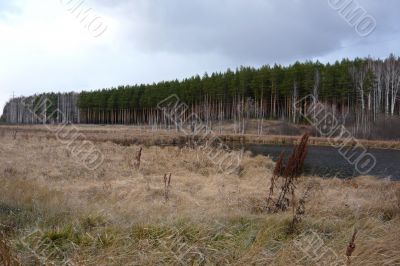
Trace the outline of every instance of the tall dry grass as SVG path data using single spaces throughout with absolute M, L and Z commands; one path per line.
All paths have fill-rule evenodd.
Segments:
M 7 266 L 17 266 L 21 265 L 18 259 L 13 252 L 8 241 L 3 234 L 0 234 L 0 265 Z
M 356 247 L 351 257 L 351 265 L 395 265 L 400 263 L 400 232 L 399 183 L 368 177 L 360 177 L 352 180 L 326 179 L 315 177 L 299 177 L 296 189 L 296 206 L 304 206 L 305 212 L 299 207 L 299 220 L 294 233 L 287 233 L 294 217 L 291 210 L 274 214 L 265 213 L 265 198 L 271 186 L 264 176 L 272 176 L 275 164 L 268 158 L 245 153 L 241 163 L 243 170 L 241 175 L 220 173 L 213 163 L 199 150 L 174 147 L 143 147 L 140 169 L 132 165 L 139 146 L 121 146 L 107 141 L 95 144 L 105 155 L 103 166 L 91 172 L 75 161 L 66 148 L 53 139 L 21 138 L 5 134 L 0 140 L 0 228 L 11 248 L 24 266 L 44 258 L 57 265 L 66 261 L 80 265 L 302 265 L 315 263 L 293 244 L 294 239 L 307 229 L 316 232 L 327 246 L 336 252 L 340 258 L 346 258 L 346 249 L 354 228 L 358 228 Z M 168 201 L 165 201 L 165 184 L 160 180 L 166 173 L 173 173 L 173 189 L 169 190 Z M 305 201 L 301 202 L 311 182 L 314 188 Z

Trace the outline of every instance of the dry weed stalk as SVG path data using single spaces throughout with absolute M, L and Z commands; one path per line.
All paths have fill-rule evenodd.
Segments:
M 21 265 L 16 257 L 12 254 L 11 249 L 5 238 L 1 233 L 0 235 L 0 265 L 9 266 L 14 266 Z
M 112 189 L 112 184 L 109 182 L 104 182 L 103 185 L 103 190 L 106 192 L 110 192 Z
M 18 131 L 14 131 L 13 134 L 13 139 L 16 140 Z
M 171 182 L 171 178 L 172 174 L 170 172 L 169 177 L 166 173 L 164 176 L 164 197 L 165 201 L 168 201 L 169 199 L 169 195 Z
M 309 134 L 305 134 L 302 138 L 299 145 L 295 147 L 292 154 L 289 158 L 287 165 L 284 172 L 284 177 L 290 177 L 293 179 L 298 177 L 301 175 L 303 168 L 305 159 L 307 155 L 307 145 L 309 138 Z
M 11 167 L 6 167 L 4 170 L 4 174 L 6 177 L 9 176 L 15 176 L 17 174 L 17 170 L 15 168 Z
M 278 212 L 279 210 L 284 211 L 288 209 L 290 201 L 289 200 L 288 195 L 291 194 L 293 199 L 296 187 L 294 183 L 301 174 L 304 166 L 304 162 L 307 155 L 307 145 L 309 138 L 309 134 L 305 133 L 303 136 L 298 146 L 295 147 L 292 154 L 289 158 L 287 165 L 283 172 L 284 182 L 281 188 L 280 194 L 275 204 L 274 212 Z
M 348 259 L 348 264 L 350 264 L 351 263 L 350 258 L 356 247 L 355 242 L 355 241 L 358 231 L 357 229 L 354 229 L 354 232 L 350 241 L 347 247 L 346 251 L 346 255 Z
M 142 151 L 142 147 L 141 146 L 135 157 L 134 166 L 137 170 L 140 168 L 141 160 Z
M 307 199 L 309 198 L 311 190 L 313 189 L 314 185 L 313 183 L 309 183 L 302 197 L 299 201 L 299 203 L 294 214 L 293 219 L 289 227 L 289 232 L 291 233 L 295 231 L 297 226 L 301 221 L 305 213 L 305 204 Z
M 271 202 L 273 202 L 273 199 L 272 199 L 275 187 L 276 187 L 276 183 L 282 174 L 284 167 L 284 152 L 281 152 L 281 153 L 277 162 L 274 169 L 273 174 L 271 178 L 271 184 L 269 190 L 269 195 L 267 199 L 267 207 L 268 209 L 270 205 L 271 207 Z

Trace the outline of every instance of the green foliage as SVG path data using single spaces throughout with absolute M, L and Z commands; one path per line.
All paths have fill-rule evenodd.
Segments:
M 232 104 L 234 100 L 250 98 L 256 101 L 263 99 L 263 104 L 268 106 L 269 110 L 275 110 L 270 115 L 275 117 L 280 116 L 283 109 L 289 109 L 292 95 L 299 99 L 312 93 L 317 84 L 319 99 L 326 102 L 349 103 L 358 103 L 360 99 L 357 86 L 362 86 L 365 93 L 373 89 L 376 78 L 374 73 L 370 68 L 365 74 L 362 84 L 356 84 L 354 73 L 364 71 L 370 62 L 368 58 L 363 59 L 357 58 L 353 60 L 344 59 L 333 64 L 323 64 L 317 61 L 296 62 L 292 65 L 284 66 L 276 64 L 272 66 L 264 65 L 259 68 L 247 67 L 241 67 L 234 70 L 228 69 L 225 73 L 217 72 L 211 74 L 205 73 L 201 76 L 197 75 L 181 80 L 163 81 L 151 84 L 141 84 L 120 86 L 113 88 L 83 92 L 79 94 L 77 105 L 84 117 L 82 120 L 95 122 L 102 121 L 108 123 L 119 123 L 123 120 L 126 122 L 131 113 L 122 113 L 128 110 L 142 111 L 151 109 L 156 107 L 158 103 L 173 94 L 177 94 L 181 101 L 189 105 L 201 105 L 206 99 L 210 103 L 217 103 Z M 40 100 L 45 97 L 53 104 L 46 107 L 47 117 L 49 121 L 57 120 L 56 104 L 60 104 L 60 94 L 51 93 L 32 96 L 33 106 L 40 106 Z M 281 105 L 277 108 L 271 107 L 272 103 Z M 35 109 L 38 115 L 43 109 Z M 63 96 L 70 96 L 73 94 L 69 93 Z M 5 120 L 4 116 L 0 122 Z
M 340 62 L 338 61 L 334 64 L 322 64 L 318 62 L 307 61 L 303 63 L 298 62 L 288 66 L 276 65 L 272 66 L 266 65 L 257 69 L 250 67 L 241 67 L 233 71 L 229 69 L 223 73 L 205 74 L 201 77 L 197 75 L 183 80 L 163 81 L 159 83 L 121 86 L 114 88 L 81 93 L 78 102 L 79 108 L 98 109 L 105 110 L 154 108 L 161 101 L 172 94 L 177 94 L 179 98 L 187 104 L 198 103 L 204 100 L 205 95 L 211 100 L 230 102 L 234 98 L 239 96 L 250 97 L 256 99 L 264 98 L 268 99 L 272 93 L 277 94 L 278 98 L 288 97 L 292 95 L 294 86 L 296 86 L 299 98 L 312 93 L 317 70 L 321 75 L 320 94 L 321 99 L 330 99 L 335 98 L 339 100 L 354 94 L 352 78 L 349 72 L 350 66 L 361 67 L 367 59 L 356 59 L 352 61 L 344 59 Z M 366 81 L 366 86 L 370 88 L 373 77 L 372 71 Z

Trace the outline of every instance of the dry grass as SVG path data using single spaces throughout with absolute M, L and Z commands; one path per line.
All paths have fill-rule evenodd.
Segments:
M 357 247 L 352 254 L 351 265 L 400 265 L 400 230 L 399 182 L 379 180 L 372 177 L 360 177 L 352 180 L 326 179 L 315 177 L 299 177 L 295 196 L 301 200 L 311 181 L 314 190 L 304 203 L 306 212 L 301 214 L 296 233 L 287 233 L 294 215 L 291 211 L 269 214 L 264 211 L 265 199 L 270 187 L 269 181 L 275 165 L 269 158 L 245 154 L 241 164 L 243 170 L 241 175 L 220 173 L 213 163 L 204 156 L 201 151 L 175 147 L 143 147 L 139 171 L 131 164 L 140 146 L 123 146 L 108 142 L 100 142 L 95 145 L 105 154 L 105 161 L 96 171 L 90 171 L 76 162 L 67 149 L 52 138 L 39 140 L 35 135 L 25 139 L 20 132 L 16 140 L 9 133 L 0 138 L 0 228 L 10 244 L 10 252 L 16 255 L 24 265 L 35 265 L 31 262 L 47 259 L 47 263 L 53 262 L 57 265 L 68 260 L 78 265 L 305 265 L 312 264 L 302 251 L 295 247 L 293 240 L 303 231 L 312 230 L 320 236 L 324 243 L 342 258 L 346 258 L 347 245 L 354 228 L 358 228 L 356 243 Z M 173 173 L 172 188 L 168 193 L 168 201 L 165 200 L 165 184 L 162 179 L 165 173 Z
M 132 145 L 154 145 L 187 144 L 191 142 L 190 137 L 181 133 L 177 133 L 174 129 L 153 131 L 151 127 L 147 126 L 133 126 L 111 125 L 102 126 L 82 125 L 74 125 L 74 130 L 76 129 L 85 136 L 85 139 L 95 142 L 111 142 L 127 146 Z M 266 130 L 263 135 L 257 135 L 255 131 L 250 130 L 243 135 L 234 134 L 232 124 L 223 125 L 224 130 L 220 131 L 217 127 L 213 129 L 214 133 L 219 136 L 219 138 L 228 143 L 266 144 L 295 145 L 299 144 L 299 136 L 287 135 L 274 130 Z M 50 131 L 41 125 L 11 125 L 13 126 L 0 125 L 0 136 L 7 135 L 14 135 L 14 131 L 19 133 L 14 138 L 28 139 L 32 138 L 39 139 L 55 139 L 54 131 L 58 130 L 59 126 L 47 126 L 52 130 Z M 358 141 L 366 148 L 393 149 L 400 149 L 400 141 L 370 140 L 365 140 L 359 139 Z M 329 139 L 318 137 L 310 137 L 309 141 L 309 145 L 314 146 L 331 146 Z M 282 122 L 274 121 L 268 121 L 265 125 L 266 128 L 273 128 L 278 126 Z M 311 127 L 300 126 L 299 133 L 306 133 L 311 131 Z M 357 144 L 350 141 L 346 145 L 351 146 Z M 67 127 L 65 130 L 72 129 Z
M 16 266 L 20 265 L 20 264 L 18 260 L 12 252 L 10 246 L 10 245 L 5 237 L 1 234 L 0 235 L 0 265 L 9 266 Z

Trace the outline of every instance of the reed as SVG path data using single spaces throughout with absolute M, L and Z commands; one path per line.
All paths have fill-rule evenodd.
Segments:
M 270 209 L 270 207 L 273 202 L 273 196 L 274 190 L 276 187 L 276 183 L 283 172 L 284 168 L 284 152 L 281 152 L 281 153 L 277 162 L 274 168 L 272 177 L 271 178 L 271 182 L 269 190 L 269 195 L 267 198 L 267 209 Z
M 287 165 L 283 172 L 284 181 L 282 186 L 281 191 L 276 202 L 274 212 L 283 211 L 287 210 L 290 204 L 289 195 L 290 194 L 292 195 L 292 199 L 294 198 L 295 190 L 296 189 L 295 182 L 301 174 L 304 166 L 304 162 L 307 155 L 307 145 L 309 138 L 309 134 L 304 134 L 300 141 L 299 145 L 296 146 L 293 151 L 291 156 L 289 157 Z
M 169 199 L 169 195 L 171 184 L 171 178 L 172 174 L 170 172 L 169 177 L 166 173 L 164 176 L 164 197 L 166 203 Z
M 299 201 L 299 203 L 294 213 L 293 218 L 289 226 L 289 233 L 293 233 L 296 231 L 297 227 L 298 224 L 302 221 L 303 217 L 305 214 L 305 205 L 307 200 L 310 196 L 310 194 L 314 186 L 314 184 L 313 183 L 309 183 L 305 191 Z
M 352 254 L 354 251 L 356 247 L 356 246 L 355 242 L 358 231 L 357 229 L 354 229 L 354 231 L 351 239 L 347 247 L 346 251 L 346 255 L 348 259 L 348 264 L 352 263 L 351 262 L 351 258 Z
M 140 169 L 141 159 L 142 154 L 142 150 L 143 150 L 141 146 L 139 150 L 136 154 L 134 162 L 134 167 L 138 170 Z
M 15 132 L 14 130 L 12 135 L 14 140 L 16 140 L 18 132 L 16 129 Z

